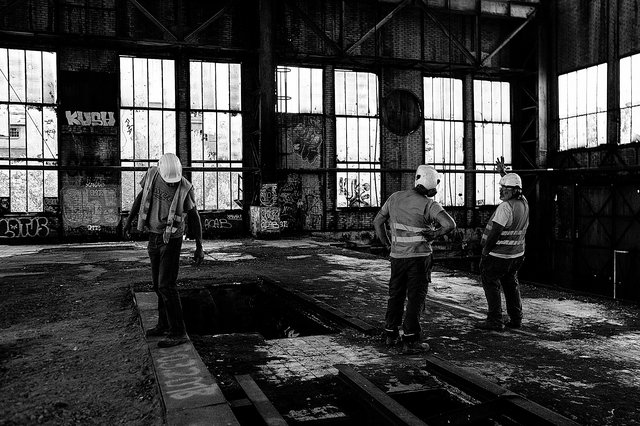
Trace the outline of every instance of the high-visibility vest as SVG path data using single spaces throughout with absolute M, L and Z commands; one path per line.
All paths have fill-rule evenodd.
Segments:
M 503 229 L 494 247 L 489 254 L 497 257 L 510 258 L 518 257 L 525 254 L 525 237 L 529 222 L 529 209 L 528 202 L 524 196 L 518 199 L 512 199 L 505 201 L 512 208 L 512 223 Z M 482 245 L 484 245 L 493 226 L 493 219 L 496 212 L 494 212 L 486 226 L 482 238 Z
M 386 203 L 389 211 L 389 223 L 391 231 L 391 257 L 398 258 L 424 257 L 431 255 L 432 251 L 431 243 L 422 236 L 421 232 L 427 229 L 436 218 L 430 217 L 429 213 L 435 203 L 440 208 L 436 208 L 437 212 L 441 211 L 442 207 L 432 199 L 420 194 L 413 189 L 394 193 L 390 196 Z

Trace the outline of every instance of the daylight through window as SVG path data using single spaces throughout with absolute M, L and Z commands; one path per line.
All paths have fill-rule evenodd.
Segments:
M 378 80 L 376 75 L 372 73 L 335 70 L 336 127 L 336 141 L 337 167 L 346 171 L 337 173 L 338 188 L 337 201 L 337 207 L 380 207 L 380 172 L 370 170 L 380 169 L 380 133 L 378 109 Z M 364 168 L 368 171 L 357 171 Z
M 559 135 L 559 151 L 583 147 L 595 147 L 602 144 L 606 144 L 607 123 L 606 119 L 607 103 L 607 63 L 560 75 L 558 79 Z
M 126 57 L 120 58 L 120 85 L 121 107 L 120 111 L 121 121 L 120 138 L 122 167 L 133 166 L 144 168 L 139 171 L 122 171 L 122 208 L 127 211 L 132 204 L 138 191 L 140 182 L 148 166 L 154 166 L 163 153 L 176 153 L 175 73 L 173 60 Z
M 512 149 L 510 103 L 510 85 L 506 82 L 479 80 L 474 80 L 475 164 L 477 170 L 495 170 L 495 162 L 498 157 L 504 157 L 505 165 L 510 166 L 512 161 Z M 476 173 L 476 205 L 494 205 L 500 203 L 498 185 L 499 173 Z
M 218 63 L 198 61 L 190 61 L 191 135 L 191 166 L 211 169 L 211 171 L 193 171 L 192 178 L 198 207 L 207 210 L 220 210 L 237 209 L 242 207 L 242 126 L 241 103 L 241 65 L 232 63 Z
M 464 151 L 463 147 L 464 131 L 462 112 L 462 80 L 457 79 L 424 77 L 425 162 L 425 163 L 433 166 L 439 171 L 443 169 L 464 169 Z M 464 206 L 464 173 L 441 173 L 442 177 L 435 200 L 447 206 Z
M 57 89 L 56 53 L 52 52 L 0 48 L 0 164 L 22 166 L 58 166 L 58 134 L 56 113 Z M 58 173 L 54 170 L 30 170 L 24 169 L 0 170 L 0 199 L 8 200 L 9 212 L 44 212 L 49 198 L 52 204 L 58 204 Z
M 640 54 L 631 56 L 620 59 L 620 143 L 640 142 L 640 75 L 637 74 L 640 72 Z

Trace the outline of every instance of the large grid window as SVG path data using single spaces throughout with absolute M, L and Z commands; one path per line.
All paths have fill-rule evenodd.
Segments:
M 9 212 L 44 212 L 46 197 L 58 198 L 58 172 L 53 170 L 2 169 L 2 165 L 25 166 L 57 166 L 58 160 L 56 105 L 57 99 L 57 83 L 56 54 L 52 52 L 0 48 L 0 198 L 9 198 Z
M 197 204 L 206 210 L 225 210 L 241 208 L 242 176 L 242 126 L 241 103 L 241 65 L 234 63 L 218 63 L 198 61 L 190 61 L 191 151 L 191 166 L 211 169 L 211 171 L 192 171 L 192 181 L 196 195 Z
M 462 112 L 463 99 L 462 90 L 462 80 L 457 79 L 425 77 L 423 81 L 424 87 L 424 114 L 425 136 L 425 163 L 432 165 L 437 169 L 464 170 L 464 151 L 463 147 L 464 127 Z M 442 173 L 443 178 L 435 198 L 439 202 L 447 206 L 464 206 L 464 173 Z
M 320 167 L 322 163 L 322 147 L 324 139 L 323 96 L 323 70 L 319 68 L 313 68 L 286 66 L 278 66 L 276 75 L 277 85 L 277 109 L 279 149 L 279 167 L 284 168 L 307 168 Z
M 323 114 L 323 94 L 322 89 L 323 71 L 319 68 L 306 68 L 287 66 L 279 66 L 277 69 L 277 112 L 282 113 L 307 114 Z
M 620 60 L 620 143 L 640 142 L 640 74 L 640 53 L 635 55 L 626 57 Z
M 122 171 L 122 208 L 127 211 L 134 201 L 141 180 L 148 167 L 156 164 L 157 160 L 165 153 L 176 153 L 175 71 L 174 60 L 126 57 L 122 56 L 120 60 L 120 112 L 121 124 L 120 137 L 122 166 L 132 166 L 144 168 L 138 171 Z
M 474 80 L 475 164 L 477 170 L 489 170 L 493 173 L 477 173 L 476 178 L 476 205 L 494 205 L 499 203 L 499 190 L 498 186 L 499 174 L 495 173 L 495 162 L 498 157 L 504 157 L 505 165 L 510 167 L 512 160 L 512 148 L 510 102 L 510 84 L 506 82 L 479 80 Z
M 559 132 L 559 151 L 583 147 L 594 147 L 606 143 L 607 125 L 606 117 L 607 105 L 607 63 L 560 75 L 558 80 Z
M 370 170 L 380 169 L 380 133 L 378 109 L 378 80 L 376 75 L 372 73 L 335 70 L 336 138 L 337 167 L 346 171 L 337 173 L 338 188 L 337 201 L 337 207 L 375 207 L 380 206 L 380 172 Z M 368 171 L 357 171 L 364 168 Z

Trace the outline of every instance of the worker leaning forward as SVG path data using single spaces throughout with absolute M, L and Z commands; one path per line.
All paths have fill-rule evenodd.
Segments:
M 402 344 L 402 353 L 410 353 L 429 350 L 429 345 L 421 342 L 420 316 L 423 311 L 429 284 L 431 280 L 432 260 L 432 250 L 431 241 L 452 231 L 456 226 L 455 222 L 439 203 L 432 199 L 437 192 L 439 181 L 437 172 L 432 166 L 422 165 L 417 168 L 414 189 L 395 192 L 390 196 L 374 219 L 374 225 L 376 233 L 381 242 L 390 250 L 391 266 L 391 275 L 389 283 L 389 294 L 385 319 L 385 344 L 391 348 L 400 340 Z M 388 221 L 391 234 L 391 241 L 389 241 L 385 225 Z M 399 340 L 401 327 L 403 336 Z M 405 298 L 407 301 L 405 313 Z
M 202 230 L 192 185 L 182 174 L 182 168 L 179 158 L 174 154 L 166 153 L 159 159 L 157 167 L 150 167 L 141 182 L 141 189 L 135 200 L 123 229 L 126 237 L 131 229 L 133 218 L 138 217 L 138 231 L 149 231 L 148 251 L 150 259 L 153 288 L 158 297 L 158 324 L 146 332 L 146 337 L 164 337 L 158 343 L 158 347 L 170 347 L 188 342 L 180 298 L 177 289 L 177 280 L 180 263 L 180 255 L 185 227 L 185 218 L 188 218 L 196 241 L 196 248 L 193 258 L 195 264 L 200 264 L 204 257 L 202 246 Z
M 482 254 L 480 265 L 481 278 L 488 306 L 488 311 L 486 320 L 479 323 L 478 328 L 489 330 L 502 331 L 505 327 L 502 316 L 501 287 L 504 293 L 506 306 L 509 319 L 505 326 L 512 328 L 520 328 L 522 320 L 522 305 L 517 274 L 524 261 L 525 247 L 525 237 L 529 222 L 529 206 L 526 198 L 522 193 L 522 184 L 520 176 L 514 173 L 505 173 L 499 181 L 501 202 L 492 215 L 484 231 L 481 242 Z M 504 173 L 503 168 L 499 167 L 500 173 Z

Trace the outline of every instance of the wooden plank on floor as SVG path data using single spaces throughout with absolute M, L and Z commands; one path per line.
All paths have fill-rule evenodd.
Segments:
M 236 375 L 235 378 L 264 421 L 269 426 L 288 425 L 285 420 L 275 408 L 255 382 L 249 375 Z
M 390 424 L 423 426 L 427 424 L 416 416 L 364 377 L 354 370 L 351 366 L 343 364 L 338 364 L 333 367 L 338 369 L 340 377 L 358 393 L 362 401 L 366 403 L 387 420 Z

